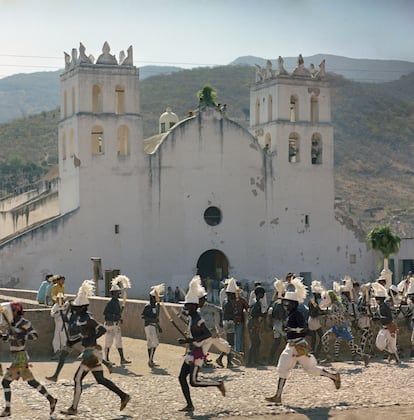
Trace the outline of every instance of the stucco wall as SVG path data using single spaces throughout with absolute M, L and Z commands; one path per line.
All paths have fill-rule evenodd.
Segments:
M 22 200 L 20 195 L 16 197 L 16 205 L 4 203 L 5 210 L 0 212 L 0 240 L 14 234 L 22 231 L 35 224 L 51 218 L 59 214 L 59 209 L 58 190 L 46 193 L 40 193 L 33 191 L 29 193 L 21 194 L 27 199 L 22 202 Z

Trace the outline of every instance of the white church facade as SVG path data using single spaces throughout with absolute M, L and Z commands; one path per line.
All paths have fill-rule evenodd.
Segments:
M 249 131 L 232 121 L 225 110 L 201 105 L 193 114 L 179 121 L 170 109 L 160 118 L 160 132 L 147 139 L 143 138 L 138 69 L 133 65 L 132 48 L 116 59 L 106 42 L 98 60 L 86 55 L 83 45 L 66 57 L 65 68 L 61 76 L 61 117 L 59 125 L 59 189 L 36 205 L 36 218 L 31 219 L 30 208 L 21 214 L 21 221 L 12 205 L 0 204 L 3 216 L 0 234 L 0 287 L 37 288 L 46 272 L 66 274 L 66 291 L 75 292 L 83 280 L 92 277 L 91 257 L 101 257 L 103 269 L 118 269 L 132 280 L 131 297 L 146 297 L 150 286 L 163 282 L 168 286 L 185 288 L 195 273 L 220 279 L 230 275 L 243 282 L 258 280 L 270 284 L 290 271 L 303 276 L 307 283 L 316 278 L 328 286 L 347 275 L 361 281 L 375 279 L 378 256 L 369 250 L 365 241 L 335 215 L 333 159 L 334 135 L 331 120 L 330 91 L 322 62 L 318 71 L 306 68 L 300 56 L 297 68 L 291 73 L 285 71 L 281 57 L 278 68 L 257 68 L 257 77 L 251 88 Z

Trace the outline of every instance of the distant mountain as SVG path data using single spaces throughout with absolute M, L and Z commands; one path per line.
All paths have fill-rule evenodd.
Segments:
M 143 66 L 139 68 L 139 72 L 140 80 L 144 80 L 148 78 L 149 77 L 156 76 L 162 74 L 166 74 L 166 75 L 179 71 L 183 70 L 183 69 L 179 67 L 169 66 L 153 66 L 147 65 L 149 66 Z
M 18 74 L 0 79 L 0 123 L 39 112 L 52 110 L 60 106 L 59 76 L 62 70 L 52 72 L 39 72 L 27 74 Z M 353 59 L 339 56 L 318 54 L 310 57 L 304 57 L 305 65 L 309 66 L 312 62 L 316 69 L 322 60 L 326 59 L 326 70 L 343 76 L 349 80 L 367 82 L 386 82 L 395 80 L 414 71 L 414 63 L 404 61 L 386 60 Z M 144 66 L 140 69 L 140 80 L 160 75 L 167 75 L 179 72 L 186 74 L 186 70 L 172 66 Z M 241 65 L 253 66 L 256 64 L 266 66 L 266 59 L 252 56 L 238 57 L 228 65 L 233 67 Z M 284 61 L 285 68 L 290 71 L 296 67 L 298 57 L 286 57 Z M 277 59 L 272 59 L 273 66 L 277 68 Z
M 374 82 L 378 83 L 396 80 L 405 75 L 414 72 L 414 63 L 406 61 L 388 60 L 360 59 L 356 59 L 333 55 L 320 54 L 307 57 L 303 57 L 307 68 L 312 62 L 317 70 L 319 65 L 325 58 L 326 62 L 326 70 L 343 76 L 348 79 L 355 81 L 368 82 Z M 263 58 L 251 56 L 240 57 L 229 64 L 232 65 L 253 65 L 257 64 L 263 67 L 266 65 L 267 60 Z M 291 71 L 297 66 L 297 57 L 283 57 L 286 70 Z M 274 68 L 277 68 L 278 58 L 271 60 Z
M 51 72 L 38 72 L 26 74 L 18 74 L 0 79 L 0 123 L 16 118 L 54 109 L 60 105 L 60 97 L 59 76 L 62 72 L 62 70 Z M 181 68 L 169 66 L 144 66 L 139 69 L 140 76 L 140 80 L 145 80 L 146 78 L 162 74 L 170 74 L 182 70 Z
M 0 122 L 4 122 L 16 118 L 22 117 L 56 108 L 60 103 L 60 98 L 59 75 L 62 71 L 56 71 L 52 72 L 39 72 L 27 74 L 18 74 L 0 79 Z

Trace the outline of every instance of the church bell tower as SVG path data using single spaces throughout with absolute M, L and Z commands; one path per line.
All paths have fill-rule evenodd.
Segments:
M 108 208 L 108 197 L 112 200 L 122 199 L 122 194 L 127 193 L 128 189 L 136 184 L 137 169 L 142 158 L 142 121 L 140 113 L 139 90 L 139 71 L 133 64 L 133 47 L 129 47 L 126 55 L 122 50 L 118 58 L 111 54 L 109 45 L 106 41 L 97 60 L 91 55 L 87 56 L 83 44 L 78 49 L 73 49 L 70 55 L 65 52 L 65 68 L 60 77 L 61 83 L 61 118 L 59 124 L 59 167 L 61 183 L 59 197 L 61 215 L 82 206 L 83 210 L 91 206 Z

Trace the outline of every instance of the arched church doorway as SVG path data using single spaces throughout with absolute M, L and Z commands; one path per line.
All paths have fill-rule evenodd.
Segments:
M 197 273 L 204 279 L 208 277 L 212 279 L 216 279 L 220 281 L 228 276 L 228 271 L 229 263 L 227 258 L 225 254 L 220 251 L 215 249 L 211 249 L 203 253 L 199 258 L 197 262 Z

